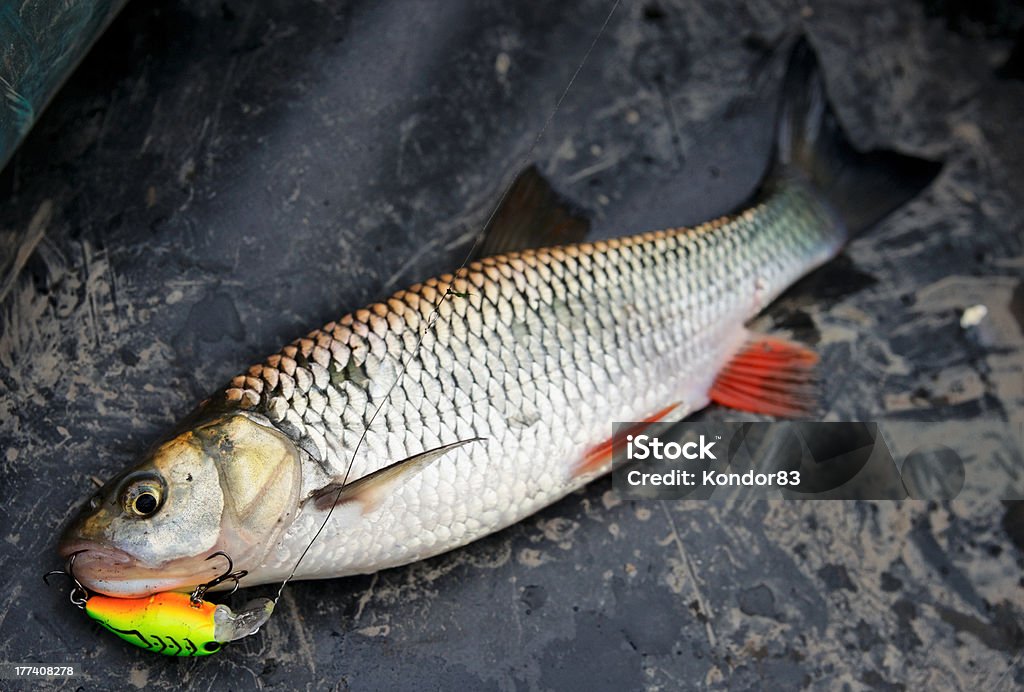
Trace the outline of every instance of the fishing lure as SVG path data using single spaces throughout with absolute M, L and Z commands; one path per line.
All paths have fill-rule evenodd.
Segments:
M 67 575 L 73 584 L 69 601 L 98 623 L 130 644 L 163 655 L 183 657 L 207 656 L 219 651 L 224 644 L 254 634 L 271 617 L 275 602 L 265 598 L 253 600 L 237 613 L 226 605 L 210 603 L 204 597 L 207 590 L 227 580 L 239 581 L 246 571 L 233 572 L 232 560 L 224 552 L 216 552 L 208 558 L 223 556 L 228 562 L 228 569 L 223 575 L 197 588 L 190 594 L 179 592 L 164 592 L 141 598 L 117 598 L 91 593 L 74 576 L 74 564 L 77 553 L 70 556 L 66 570 L 55 570 L 44 575 L 44 582 L 53 574 Z

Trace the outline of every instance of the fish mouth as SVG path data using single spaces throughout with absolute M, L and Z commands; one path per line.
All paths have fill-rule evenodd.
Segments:
M 83 564 L 98 559 L 113 565 L 124 565 L 136 562 L 129 554 L 122 550 L 109 546 L 100 545 L 93 541 L 78 539 L 79 540 L 62 541 L 58 548 L 59 554 L 66 559 L 77 554 L 75 569 L 79 570 Z
M 123 550 L 83 539 L 61 542 L 59 553 L 66 558 L 75 557 L 73 568 L 74 577 L 88 590 L 109 596 L 123 598 L 139 598 L 167 591 L 188 591 L 195 586 L 195 577 L 191 575 L 176 575 L 173 569 L 141 567 L 137 560 Z

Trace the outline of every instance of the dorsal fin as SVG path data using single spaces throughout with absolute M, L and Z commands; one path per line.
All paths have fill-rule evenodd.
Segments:
M 583 240 L 589 229 L 589 221 L 582 210 L 562 198 L 532 164 L 519 174 L 485 230 L 483 239 L 474 254 L 474 259 L 535 248 L 576 243 Z

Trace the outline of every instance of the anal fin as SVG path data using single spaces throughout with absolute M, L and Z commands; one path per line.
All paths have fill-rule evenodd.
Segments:
M 726 407 L 749 412 L 784 417 L 797 417 L 813 415 L 818 405 L 818 393 L 815 375 L 815 367 L 819 359 L 817 353 L 808 347 L 785 339 L 757 334 L 752 334 L 732 359 L 718 374 L 709 393 L 711 400 Z
M 615 446 L 621 446 L 628 435 L 638 435 L 651 425 L 667 418 L 671 413 L 679 408 L 680 403 L 673 403 L 648 417 L 613 436 L 602 443 L 590 449 L 573 468 L 571 474 L 573 478 L 590 475 L 599 472 L 612 463 Z

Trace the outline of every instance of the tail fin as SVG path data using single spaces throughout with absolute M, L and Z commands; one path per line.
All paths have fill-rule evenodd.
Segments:
M 832 206 L 842 219 L 851 238 L 860 234 L 915 196 L 934 179 L 942 167 L 941 163 L 882 150 L 861 153 L 851 145 L 827 100 L 817 59 L 806 39 L 801 36 L 794 45 L 787 69 L 778 119 L 775 167 L 799 170 Z

